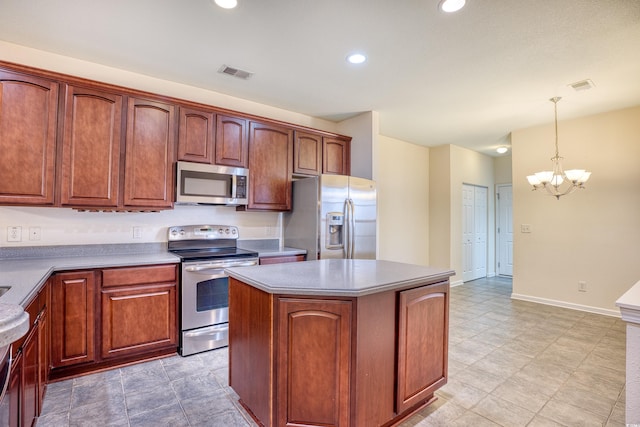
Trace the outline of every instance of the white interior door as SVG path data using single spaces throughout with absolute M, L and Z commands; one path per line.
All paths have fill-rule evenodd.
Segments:
M 498 218 L 497 236 L 498 248 L 498 275 L 513 276 L 513 234 L 512 203 L 512 185 L 500 185 L 497 190 Z
M 488 222 L 488 200 L 487 202 L 488 191 L 488 187 L 474 187 L 474 236 L 473 259 L 474 278 L 481 278 L 487 276 L 487 244 Z
M 463 281 L 473 280 L 473 253 L 474 231 L 474 187 L 469 185 L 463 184 L 462 194 L 463 198 L 462 207 L 463 211 L 462 244 L 462 265 L 463 269 L 462 276 Z
M 463 184 L 462 194 L 463 198 L 462 257 L 463 270 L 462 274 L 462 278 L 464 282 L 484 277 L 487 275 L 487 250 L 488 216 L 488 189 L 485 187 Z

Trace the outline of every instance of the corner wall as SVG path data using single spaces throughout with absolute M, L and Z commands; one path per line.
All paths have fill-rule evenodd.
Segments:
M 430 257 L 432 265 L 452 269 L 457 273 L 451 280 L 454 285 L 462 282 L 462 184 L 468 184 L 488 187 L 487 240 L 487 276 L 495 276 L 495 223 L 493 219 L 495 215 L 494 161 L 492 157 L 464 148 L 453 145 L 431 148 L 430 161 L 430 208 L 429 212 L 431 233 L 430 240 Z
M 412 144 L 385 136 L 378 135 L 379 158 L 385 160 L 377 163 L 377 171 L 376 178 L 379 202 L 378 211 L 378 259 L 424 265 L 429 265 L 429 148 Z
M 566 169 L 581 167 L 593 173 L 585 189 L 557 200 L 541 191 L 532 191 L 526 180 L 526 175 L 549 168 L 554 148 L 554 128 L 552 124 L 512 132 L 513 166 L 514 271 L 513 286 L 514 297 L 613 315 L 620 314 L 614 302 L 640 278 L 639 246 L 640 234 L 640 106 L 622 110 L 559 122 L 559 149 Z M 520 224 L 530 224 L 532 233 L 520 234 Z M 578 281 L 586 281 L 587 292 L 578 292 Z

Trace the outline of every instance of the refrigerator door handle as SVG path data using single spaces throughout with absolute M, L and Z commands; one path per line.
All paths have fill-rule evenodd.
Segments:
M 348 242 L 347 240 L 348 246 L 348 254 L 347 259 L 354 259 L 355 249 L 355 226 L 354 205 L 352 199 L 348 199 L 347 203 L 349 212 L 348 219 Z
M 345 199 L 344 204 L 344 232 L 343 241 L 344 245 L 343 246 L 344 258 L 349 260 L 350 256 L 350 212 L 349 199 Z

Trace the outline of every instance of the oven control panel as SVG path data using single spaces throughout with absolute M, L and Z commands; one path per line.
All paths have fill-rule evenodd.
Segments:
M 191 225 L 187 226 L 173 226 L 168 229 L 168 238 L 170 241 L 181 240 L 201 240 L 224 239 L 237 239 L 239 235 L 237 227 L 225 225 Z

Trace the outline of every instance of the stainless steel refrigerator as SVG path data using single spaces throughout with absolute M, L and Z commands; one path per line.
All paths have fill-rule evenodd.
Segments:
M 321 175 L 317 177 L 301 179 L 293 182 L 293 210 L 284 214 L 284 245 L 307 250 L 307 260 L 340 258 L 355 259 L 376 259 L 376 240 L 377 198 L 375 182 L 367 179 L 340 175 Z

